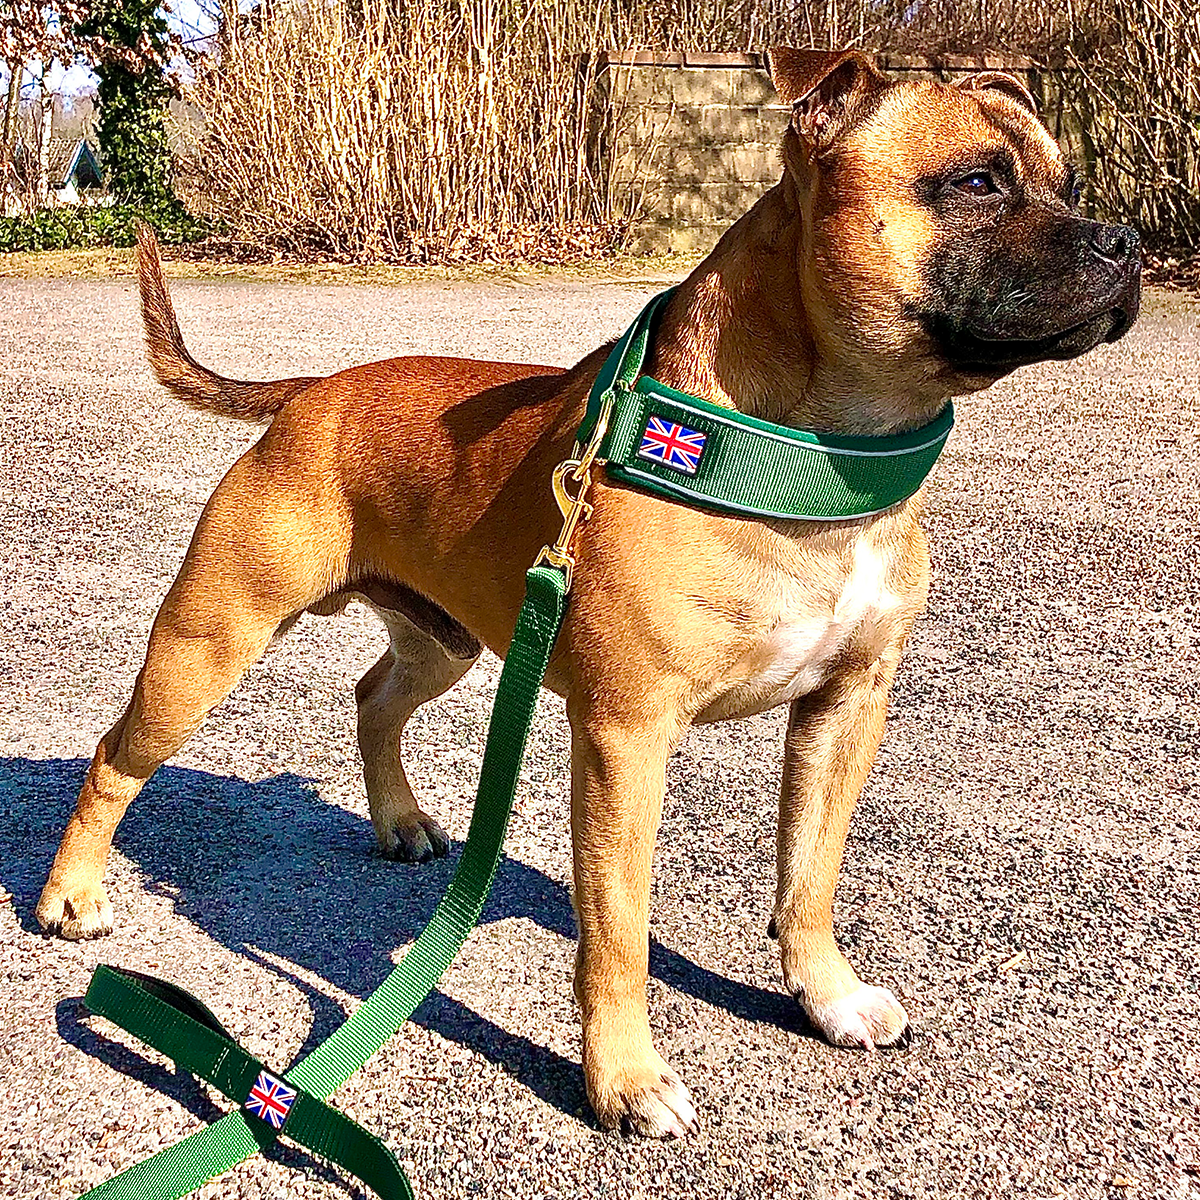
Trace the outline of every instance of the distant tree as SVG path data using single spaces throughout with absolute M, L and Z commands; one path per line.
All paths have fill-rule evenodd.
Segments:
M 0 157 L 5 158 L 11 157 L 15 145 L 20 96 L 20 91 L 24 65 L 22 59 L 5 59 L 8 72 L 8 81 L 3 118 L 2 140 L 0 140 Z
M 0 56 L 8 70 L 4 115 L 2 151 L 10 156 L 16 143 L 21 85 L 27 63 L 37 61 L 47 66 L 56 60 L 69 64 L 76 56 L 76 24 L 83 11 L 76 3 L 64 3 L 55 9 L 40 0 L 0 0 Z

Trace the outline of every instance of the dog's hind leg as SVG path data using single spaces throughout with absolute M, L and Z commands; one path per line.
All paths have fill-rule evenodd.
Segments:
M 376 608 L 389 630 L 391 646 L 357 684 L 358 735 L 371 818 L 382 855 L 405 862 L 425 862 L 448 853 L 449 838 L 433 819 L 420 810 L 401 762 L 400 744 L 403 728 L 420 705 L 443 694 L 461 678 L 477 660 L 482 648 L 466 630 L 456 626 L 451 637 L 438 638 L 395 610 Z
M 283 621 L 327 592 L 344 569 L 343 537 L 335 519 L 315 517 L 311 494 L 277 486 L 265 474 L 252 450 L 231 470 L 208 503 L 179 574 L 156 616 L 143 665 L 124 715 L 100 741 L 35 912 L 43 928 L 70 938 L 94 937 L 112 931 L 112 910 L 102 882 L 113 834 L 126 809 L 156 769 L 185 743 L 211 710 L 228 695 L 246 668 L 259 658 Z

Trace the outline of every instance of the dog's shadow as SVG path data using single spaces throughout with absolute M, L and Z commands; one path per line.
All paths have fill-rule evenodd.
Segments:
M 281 973 L 304 992 L 315 1016 L 302 1053 L 324 1040 L 345 1017 L 339 1005 L 272 960 L 289 962 L 352 995 L 365 997 L 393 968 L 392 952 L 423 929 L 449 881 L 462 846 L 454 845 L 449 859 L 416 867 L 369 859 L 374 840 L 370 823 L 320 799 L 311 780 L 287 773 L 256 783 L 189 769 L 164 766 L 146 788 L 121 825 L 115 845 L 150 877 L 146 887 L 171 897 L 178 910 L 214 940 Z M 32 911 L 87 766 L 86 760 L 0 758 L 0 807 L 10 814 L 0 831 L 0 884 L 8 888 L 25 929 L 38 929 Z M 488 1058 L 544 1100 L 570 1115 L 586 1109 L 580 1066 L 521 1035 L 510 1033 L 437 989 L 417 1008 L 413 1021 Z M 769 1023 L 804 1036 L 811 1032 L 799 1007 L 788 996 L 727 979 L 652 940 L 651 973 L 663 983 L 747 1021 Z M 504 857 L 481 923 L 523 917 L 564 938 L 575 938 L 574 916 L 567 887 L 534 868 Z M 124 1072 L 168 1093 L 204 1120 L 217 1114 L 201 1090 L 183 1073 L 171 1073 L 96 1033 L 79 1019 L 83 1009 L 74 998 L 59 1003 L 59 1031 L 66 1040 Z

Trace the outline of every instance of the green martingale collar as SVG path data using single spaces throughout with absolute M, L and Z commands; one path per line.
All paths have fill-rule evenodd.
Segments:
M 843 436 L 795 429 L 767 422 L 689 395 L 641 374 L 657 319 L 675 289 L 656 295 L 618 342 L 598 374 L 578 436 L 584 444 L 608 392 L 615 403 L 599 456 L 611 478 L 694 506 L 747 517 L 846 521 L 879 513 L 912 496 L 920 488 L 942 450 L 955 420 L 951 404 L 924 427 L 893 436 Z

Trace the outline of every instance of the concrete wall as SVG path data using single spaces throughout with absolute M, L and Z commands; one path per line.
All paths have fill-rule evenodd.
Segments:
M 617 113 L 613 153 L 616 182 L 638 181 L 644 187 L 643 218 L 634 230 L 634 251 L 705 250 L 781 176 L 779 147 L 791 112 L 773 90 L 762 54 L 657 54 L 638 52 L 609 55 L 611 99 Z M 896 79 L 937 78 L 949 81 L 983 69 L 1003 69 L 1018 75 L 1038 100 L 1051 130 L 1082 160 L 1077 131 L 1068 125 L 1059 96 L 1047 96 L 1043 78 L 1025 60 L 988 56 L 977 58 L 950 57 L 936 61 L 907 57 L 881 58 L 881 66 Z

